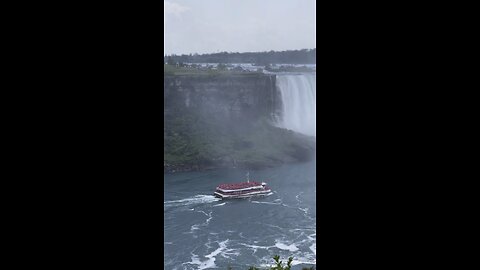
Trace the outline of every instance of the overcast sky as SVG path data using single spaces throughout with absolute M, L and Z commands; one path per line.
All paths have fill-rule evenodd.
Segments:
M 241 52 L 294 50 L 307 48 L 311 49 L 316 47 L 316 37 L 315 0 L 164 0 L 164 43 L 164 54 L 177 54 L 226 52 Z

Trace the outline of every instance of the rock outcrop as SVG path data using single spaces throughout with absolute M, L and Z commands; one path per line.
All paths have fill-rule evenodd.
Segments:
M 213 76 L 209 75 L 165 75 L 164 86 L 164 171 L 169 172 L 188 171 L 224 167 L 243 167 L 257 169 L 289 162 L 299 162 L 313 159 L 315 152 L 315 138 L 306 136 L 276 127 L 273 122 L 278 110 L 280 102 L 275 85 L 275 75 L 252 73 Z

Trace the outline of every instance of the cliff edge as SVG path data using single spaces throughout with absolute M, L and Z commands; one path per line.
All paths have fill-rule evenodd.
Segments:
M 310 137 L 274 126 L 274 119 L 278 112 L 281 102 L 275 86 L 275 75 L 258 73 L 246 73 L 244 74 L 222 74 L 215 76 L 207 76 L 195 74 L 184 74 L 180 75 L 164 74 L 164 172 L 172 172 L 198 170 L 214 168 L 242 168 L 257 169 L 279 165 L 285 163 L 308 161 L 314 158 L 316 147 L 316 137 Z

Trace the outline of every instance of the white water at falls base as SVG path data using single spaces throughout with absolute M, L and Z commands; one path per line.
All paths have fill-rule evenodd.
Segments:
M 307 135 L 316 136 L 316 74 L 305 74 L 295 75 L 291 75 L 277 75 L 276 84 L 281 95 L 282 107 L 282 113 L 278 125 L 283 128 L 284 128 Z

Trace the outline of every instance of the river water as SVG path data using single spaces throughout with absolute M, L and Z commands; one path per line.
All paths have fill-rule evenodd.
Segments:
M 244 182 L 246 171 L 242 169 L 217 170 L 213 171 L 169 174 L 164 175 L 164 269 L 178 270 L 183 269 L 226 269 L 230 266 L 234 269 L 246 269 L 250 266 L 263 267 L 273 265 L 273 256 L 278 254 L 285 263 L 290 255 L 294 258 L 292 270 L 316 264 L 316 161 L 306 163 L 285 165 L 280 167 L 254 171 L 250 171 L 250 180 L 265 181 L 272 190 L 272 196 L 232 200 L 221 200 L 212 196 L 216 186 L 221 183 Z

